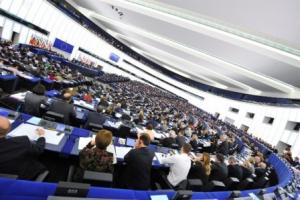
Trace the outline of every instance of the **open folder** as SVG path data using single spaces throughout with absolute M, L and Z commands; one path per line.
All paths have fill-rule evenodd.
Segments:
M 37 128 L 39 128 L 39 126 L 28 124 L 23 123 L 9 133 L 8 136 L 12 137 L 23 136 L 28 136 L 28 138 L 32 141 L 36 141 L 38 138 L 39 137 L 36 132 Z M 58 145 L 60 143 L 64 136 L 65 135 L 57 132 L 58 131 L 49 130 L 45 129 L 45 135 L 44 135 L 47 144 Z

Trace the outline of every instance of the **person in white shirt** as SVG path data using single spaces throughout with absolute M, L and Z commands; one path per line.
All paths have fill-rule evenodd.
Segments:
M 161 164 L 169 164 L 170 168 L 169 175 L 168 173 L 167 179 L 172 186 L 175 187 L 182 181 L 186 179 L 190 169 L 191 165 L 191 159 L 188 154 L 189 154 L 192 148 L 190 144 L 187 143 L 182 146 L 180 154 L 179 154 L 164 158 L 161 160 Z

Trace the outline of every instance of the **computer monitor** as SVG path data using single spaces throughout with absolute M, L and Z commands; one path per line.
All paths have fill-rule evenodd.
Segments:
M 153 200 L 169 200 L 167 195 L 150 195 L 150 199 Z
M 63 124 L 58 123 L 56 127 L 56 130 L 60 132 L 64 132 L 66 126 Z
M 127 138 L 126 141 L 126 146 L 134 147 L 135 145 L 135 139 L 129 138 Z

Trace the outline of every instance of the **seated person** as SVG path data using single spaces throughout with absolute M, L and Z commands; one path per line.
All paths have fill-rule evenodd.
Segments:
M 176 138 L 176 142 L 180 148 L 186 143 L 185 138 L 183 135 L 183 129 L 179 130 L 179 131 Z
M 224 155 L 227 156 L 229 152 L 229 145 L 227 140 L 227 136 L 226 134 L 222 134 L 220 137 L 218 144 L 216 148 L 216 153 L 219 153 Z
M 247 178 L 251 177 L 252 173 L 252 167 L 253 167 L 251 163 L 247 160 L 245 160 L 241 167 L 242 167 L 243 175 L 242 181 L 243 180 Z
M 188 177 L 192 179 L 198 179 L 202 180 L 204 186 L 205 185 L 209 182 L 208 181 L 211 170 L 210 156 L 209 154 L 205 152 L 206 153 L 201 154 L 201 156 L 195 158 L 194 161 L 194 166 L 193 164 L 191 168 Z
M 41 84 L 37 84 L 32 90 L 32 93 L 28 92 L 26 93 L 24 105 L 24 112 L 34 116 L 41 116 L 40 107 L 47 103 L 47 97 L 44 96 L 45 91 L 45 87 Z
M 289 145 L 288 148 L 287 146 L 283 152 L 283 156 L 289 163 L 293 163 L 293 159 L 292 155 L 291 148 Z
M 92 103 L 93 99 L 93 97 L 91 93 L 85 93 L 83 97 L 83 100 L 87 102 L 88 103 Z
M 89 124 L 92 123 L 103 126 L 103 125 L 107 119 L 108 117 L 105 115 L 101 113 L 93 112 L 89 112 L 88 115 L 87 120 L 85 124 L 85 128 L 88 128 Z
M 191 160 L 188 154 L 190 153 L 191 149 L 192 148 L 190 144 L 187 143 L 183 145 L 181 149 L 180 154 L 175 155 L 164 158 L 161 160 L 161 164 L 169 164 L 170 168 L 170 169 L 169 173 L 167 177 L 167 181 L 174 187 L 175 187 L 182 181 L 186 179 L 191 167 Z
M 63 123 L 68 124 L 70 124 L 75 117 L 76 117 L 76 113 L 74 107 L 70 102 L 71 102 L 71 97 L 72 97 L 71 93 L 66 92 L 63 96 L 63 100 L 59 100 L 53 101 L 53 102 L 50 106 L 49 111 L 55 112 L 63 115 L 64 116 L 64 120 Z
M 191 138 L 193 130 L 194 123 L 192 122 L 194 121 L 190 121 L 189 123 L 188 121 L 188 125 L 185 129 L 184 133 L 186 137 Z
M 98 105 L 100 107 L 102 107 L 102 109 L 106 109 L 109 105 L 109 104 L 106 99 L 106 97 L 102 96 L 100 99 L 100 101 Z
M 94 140 L 93 140 L 89 143 L 88 143 L 86 147 L 80 151 L 79 156 L 79 164 L 80 168 L 75 175 L 74 178 L 78 180 L 78 179 L 82 178 L 82 174 L 84 170 L 88 170 L 92 171 L 103 172 L 112 173 L 113 171 L 113 153 L 107 151 L 107 147 L 111 144 L 112 140 L 112 135 L 111 131 L 106 130 L 102 128 L 97 134 Z
M 26 179 L 31 180 L 35 178 L 46 170 L 45 166 L 38 162 L 37 156 L 43 153 L 45 145 L 44 130 L 39 128 L 36 131 L 36 133 L 39 137 L 35 143 L 32 143 L 27 136 L 22 136 L 16 137 L 6 138 L 7 133 L 10 131 L 10 123 L 8 119 L 0 116 L 0 173 L 14 174 L 18 175 L 20 179 Z
M 173 144 L 177 144 L 176 141 L 176 134 L 174 130 L 171 130 L 169 133 L 169 137 L 167 137 L 161 140 L 160 142 L 162 146 L 171 148 Z
M 234 136 L 232 136 L 229 141 L 229 155 L 233 155 L 235 151 L 236 152 L 238 150 L 239 146 Z
M 137 134 L 140 134 L 145 133 L 149 135 L 151 141 L 153 141 L 155 139 L 154 135 L 155 137 L 155 133 L 153 129 L 153 125 L 151 123 L 147 123 L 146 126 L 146 128 L 142 131 Z
M 239 165 L 238 164 L 235 158 L 236 157 L 230 156 L 228 159 L 228 167 L 227 165 L 228 171 L 228 177 L 234 177 L 240 180 L 240 182 L 243 178 L 243 171 L 241 166 Z
M 266 168 L 267 166 L 265 162 L 260 162 L 256 168 L 255 169 L 255 173 L 257 177 L 259 177 L 264 176 L 266 172 Z
M 192 136 L 190 142 L 191 145 L 194 150 L 198 149 L 199 145 L 198 141 L 198 137 L 197 134 L 192 134 Z
M 150 138 L 148 134 L 141 134 L 138 138 L 135 145 L 135 148 L 131 150 L 125 155 L 124 160 L 127 164 L 126 169 L 126 174 L 125 172 L 127 188 L 130 189 L 142 190 L 146 190 L 150 189 L 151 171 L 152 166 L 152 162 L 154 155 L 154 153 L 149 149 L 147 147 L 150 143 Z
M 212 163 L 211 169 L 211 173 L 209 179 L 212 180 L 223 181 L 227 178 L 228 174 L 228 170 L 226 164 L 224 162 L 224 158 L 223 154 L 216 154 L 216 161 Z

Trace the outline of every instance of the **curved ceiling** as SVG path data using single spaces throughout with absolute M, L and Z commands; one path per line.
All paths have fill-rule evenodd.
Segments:
M 205 84 L 232 91 L 255 95 L 288 98 L 300 98 L 300 29 L 299 14 L 300 0 L 267 0 L 263 1 L 257 0 L 248 1 L 230 0 L 224 1 L 212 0 L 208 1 L 202 0 L 192 0 L 188 1 L 178 0 L 162 0 L 158 1 L 150 0 L 67 0 L 72 5 L 94 22 L 116 38 L 126 44 L 132 49 L 168 69 L 181 75 Z

